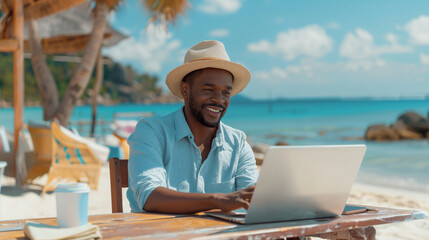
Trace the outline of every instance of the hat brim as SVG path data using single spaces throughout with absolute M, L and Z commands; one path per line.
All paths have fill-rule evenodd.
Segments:
M 186 63 L 177 67 L 168 73 L 166 79 L 166 83 L 171 92 L 176 96 L 183 99 L 181 92 L 181 83 L 184 77 L 189 73 L 196 70 L 200 69 L 209 68 L 213 68 L 222 69 L 230 72 L 233 76 L 233 82 L 232 87 L 231 96 L 235 95 L 240 92 L 246 87 L 250 80 L 251 76 L 249 70 L 242 65 L 237 63 L 232 62 L 223 60 L 200 60 L 198 61 Z

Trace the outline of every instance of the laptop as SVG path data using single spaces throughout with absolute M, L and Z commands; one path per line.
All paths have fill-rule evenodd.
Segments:
M 366 151 L 366 145 L 332 145 L 310 146 L 274 146 L 269 148 L 266 154 L 251 202 L 248 210 L 239 209 L 229 213 L 218 211 L 205 213 L 208 215 L 243 224 L 248 224 L 295 220 L 322 218 L 340 216 L 345 209 L 346 202 Z

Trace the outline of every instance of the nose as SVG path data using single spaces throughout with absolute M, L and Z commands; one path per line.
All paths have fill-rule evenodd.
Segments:
M 221 104 L 225 103 L 226 100 L 224 98 L 222 94 L 222 91 L 213 91 L 211 98 L 211 99 L 213 102 Z

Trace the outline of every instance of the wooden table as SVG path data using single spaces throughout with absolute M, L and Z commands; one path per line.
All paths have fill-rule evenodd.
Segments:
M 375 207 L 370 207 L 371 211 L 364 213 L 350 215 L 346 215 L 336 218 L 330 218 L 311 220 L 292 221 L 262 224 L 242 225 L 236 224 L 202 215 L 177 215 L 142 213 L 121 213 L 90 216 L 89 221 L 93 224 L 98 225 L 104 239 L 120 239 L 124 238 L 153 239 L 155 238 L 162 239 L 240 239 L 291 238 L 301 236 L 315 235 L 329 239 L 346 234 L 349 239 L 353 239 L 349 233 L 374 229 L 372 226 L 382 224 L 399 222 L 425 218 L 428 215 L 423 211 L 398 209 Z M 24 234 L 22 230 L 3 231 L 9 228 L 15 227 L 20 228 L 27 220 L 16 220 L 14 221 L 6 221 L 0 222 L 0 239 L 12 239 L 23 238 Z M 35 221 L 47 224 L 56 225 L 56 218 L 44 218 L 42 219 L 32 219 L 29 221 Z

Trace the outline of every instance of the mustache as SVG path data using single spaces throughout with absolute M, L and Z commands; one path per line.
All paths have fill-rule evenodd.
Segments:
M 210 106 L 215 107 L 222 108 L 222 111 L 225 110 L 226 107 L 224 105 L 211 103 L 212 104 L 203 104 L 202 107 L 204 108 L 205 107 L 209 107 Z

